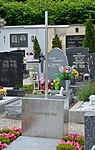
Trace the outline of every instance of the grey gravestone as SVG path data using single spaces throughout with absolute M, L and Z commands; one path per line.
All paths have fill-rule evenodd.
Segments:
M 85 72 L 90 73 L 90 77 L 93 78 L 95 78 L 95 53 L 91 53 L 85 56 L 86 67 L 85 68 Z
M 85 129 L 85 150 L 91 150 L 92 147 L 95 143 L 95 112 L 90 112 L 92 113 L 88 112 L 84 115 L 84 123 L 85 127 L 84 125 Z
M 59 73 L 59 67 L 63 66 L 64 67 L 68 65 L 68 62 L 67 57 L 64 53 L 63 50 L 62 50 L 58 48 L 55 48 L 51 50 L 48 54 L 48 76 L 49 80 L 52 80 L 56 78 L 58 73 Z
M 6 52 L 4 53 L 0 53 L 0 85 L 7 87 L 13 87 L 22 86 L 23 84 L 23 58 L 22 54 Z
M 71 66 L 76 65 L 77 67 L 77 71 L 81 72 L 79 73 L 84 73 L 85 71 L 86 62 L 85 61 L 85 57 L 88 53 L 89 55 L 89 49 L 88 48 L 78 47 L 71 47 L 73 48 L 68 48 L 66 49 L 66 53 L 68 60 L 69 65 Z

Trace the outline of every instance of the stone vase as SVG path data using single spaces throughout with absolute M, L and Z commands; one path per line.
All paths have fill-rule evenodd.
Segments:
M 70 81 L 69 80 L 65 80 L 65 87 L 66 89 L 64 90 L 68 91 L 69 89 Z

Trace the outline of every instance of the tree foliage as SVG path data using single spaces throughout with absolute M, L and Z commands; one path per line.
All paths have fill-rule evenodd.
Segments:
M 7 25 L 27 25 L 44 24 L 45 22 L 45 16 L 44 14 L 46 10 L 49 12 L 49 24 L 56 24 L 54 25 L 61 24 L 82 24 L 86 22 L 90 14 L 92 17 L 93 23 L 95 23 L 95 0 L 25 0 L 0 0 L 0 17 L 6 20 L 7 21 Z
M 54 38 L 53 39 L 52 44 L 52 48 L 58 47 L 58 48 L 62 49 L 62 42 L 59 38 L 57 34 L 56 34 Z
M 93 25 L 91 16 L 90 16 L 86 23 L 85 33 L 84 42 L 83 40 L 83 45 L 84 47 L 88 47 L 90 51 L 91 52 L 95 52 L 95 30 L 94 25 Z

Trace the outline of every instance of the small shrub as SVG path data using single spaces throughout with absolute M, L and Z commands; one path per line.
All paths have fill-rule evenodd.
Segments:
M 33 91 L 32 95 L 33 94 L 41 95 L 44 94 L 40 91 Z
M 84 138 L 83 137 L 75 138 L 74 138 L 67 136 L 62 139 L 65 141 L 73 141 L 78 142 L 83 148 L 84 146 Z
M 19 135 L 16 131 L 10 130 L 11 131 L 8 133 L 13 134 L 17 137 L 15 138 L 19 137 Z
M 0 129 L 0 133 L 9 133 L 10 131 L 10 129 L 2 129 L 1 131 Z
M 63 138 L 59 143 L 56 148 L 56 150 L 84 150 L 84 136 L 79 134 L 66 134 L 65 138 L 64 136 Z
M 57 34 L 56 34 L 52 41 L 52 48 L 58 47 L 58 48 L 62 49 L 62 42 L 59 38 Z
M 24 87 L 22 88 L 29 89 L 34 89 L 34 84 L 28 84 L 30 85 L 26 84 L 22 86 Z
M 86 83 L 86 84 L 82 86 L 77 90 L 75 94 L 77 98 L 81 101 L 89 101 L 89 96 L 94 94 L 95 93 L 95 89 L 93 88 L 93 84 L 91 83 Z
M 76 150 L 76 147 L 74 145 L 66 144 L 58 144 L 56 148 L 56 150 Z

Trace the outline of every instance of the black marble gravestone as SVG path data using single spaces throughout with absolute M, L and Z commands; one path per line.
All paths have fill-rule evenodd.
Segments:
M 66 53 L 68 60 L 69 65 L 72 66 L 74 65 L 77 66 L 77 71 L 81 73 L 84 73 L 85 71 L 86 62 L 85 61 L 85 57 L 88 53 L 89 55 L 89 49 L 88 48 L 78 47 L 71 47 L 73 48 L 68 48 L 66 49 Z
M 12 52 L 17 53 L 21 53 L 24 58 L 25 56 L 25 50 L 14 50 L 10 52 L 14 53 Z
M 67 35 L 66 38 L 66 48 L 73 47 L 82 47 L 83 39 L 84 39 L 84 35 Z
M 0 53 L 0 85 L 7 87 L 18 87 L 23 85 L 23 58 L 22 54 L 9 52 L 3 52 L 5 53 Z
M 87 55 L 86 54 L 85 59 L 86 64 L 85 71 L 85 72 L 90 74 L 90 77 L 95 79 L 95 53 L 91 53 Z
M 51 50 L 48 54 L 48 79 L 51 80 L 55 79 L 57 76 L 59 72 L 59 67 L 63 66 L 64 67 L 68 65 L 68 62 L 67 57 L 64 53 L 63 50 L 62 50 L 58 48 L 55 48 Z

